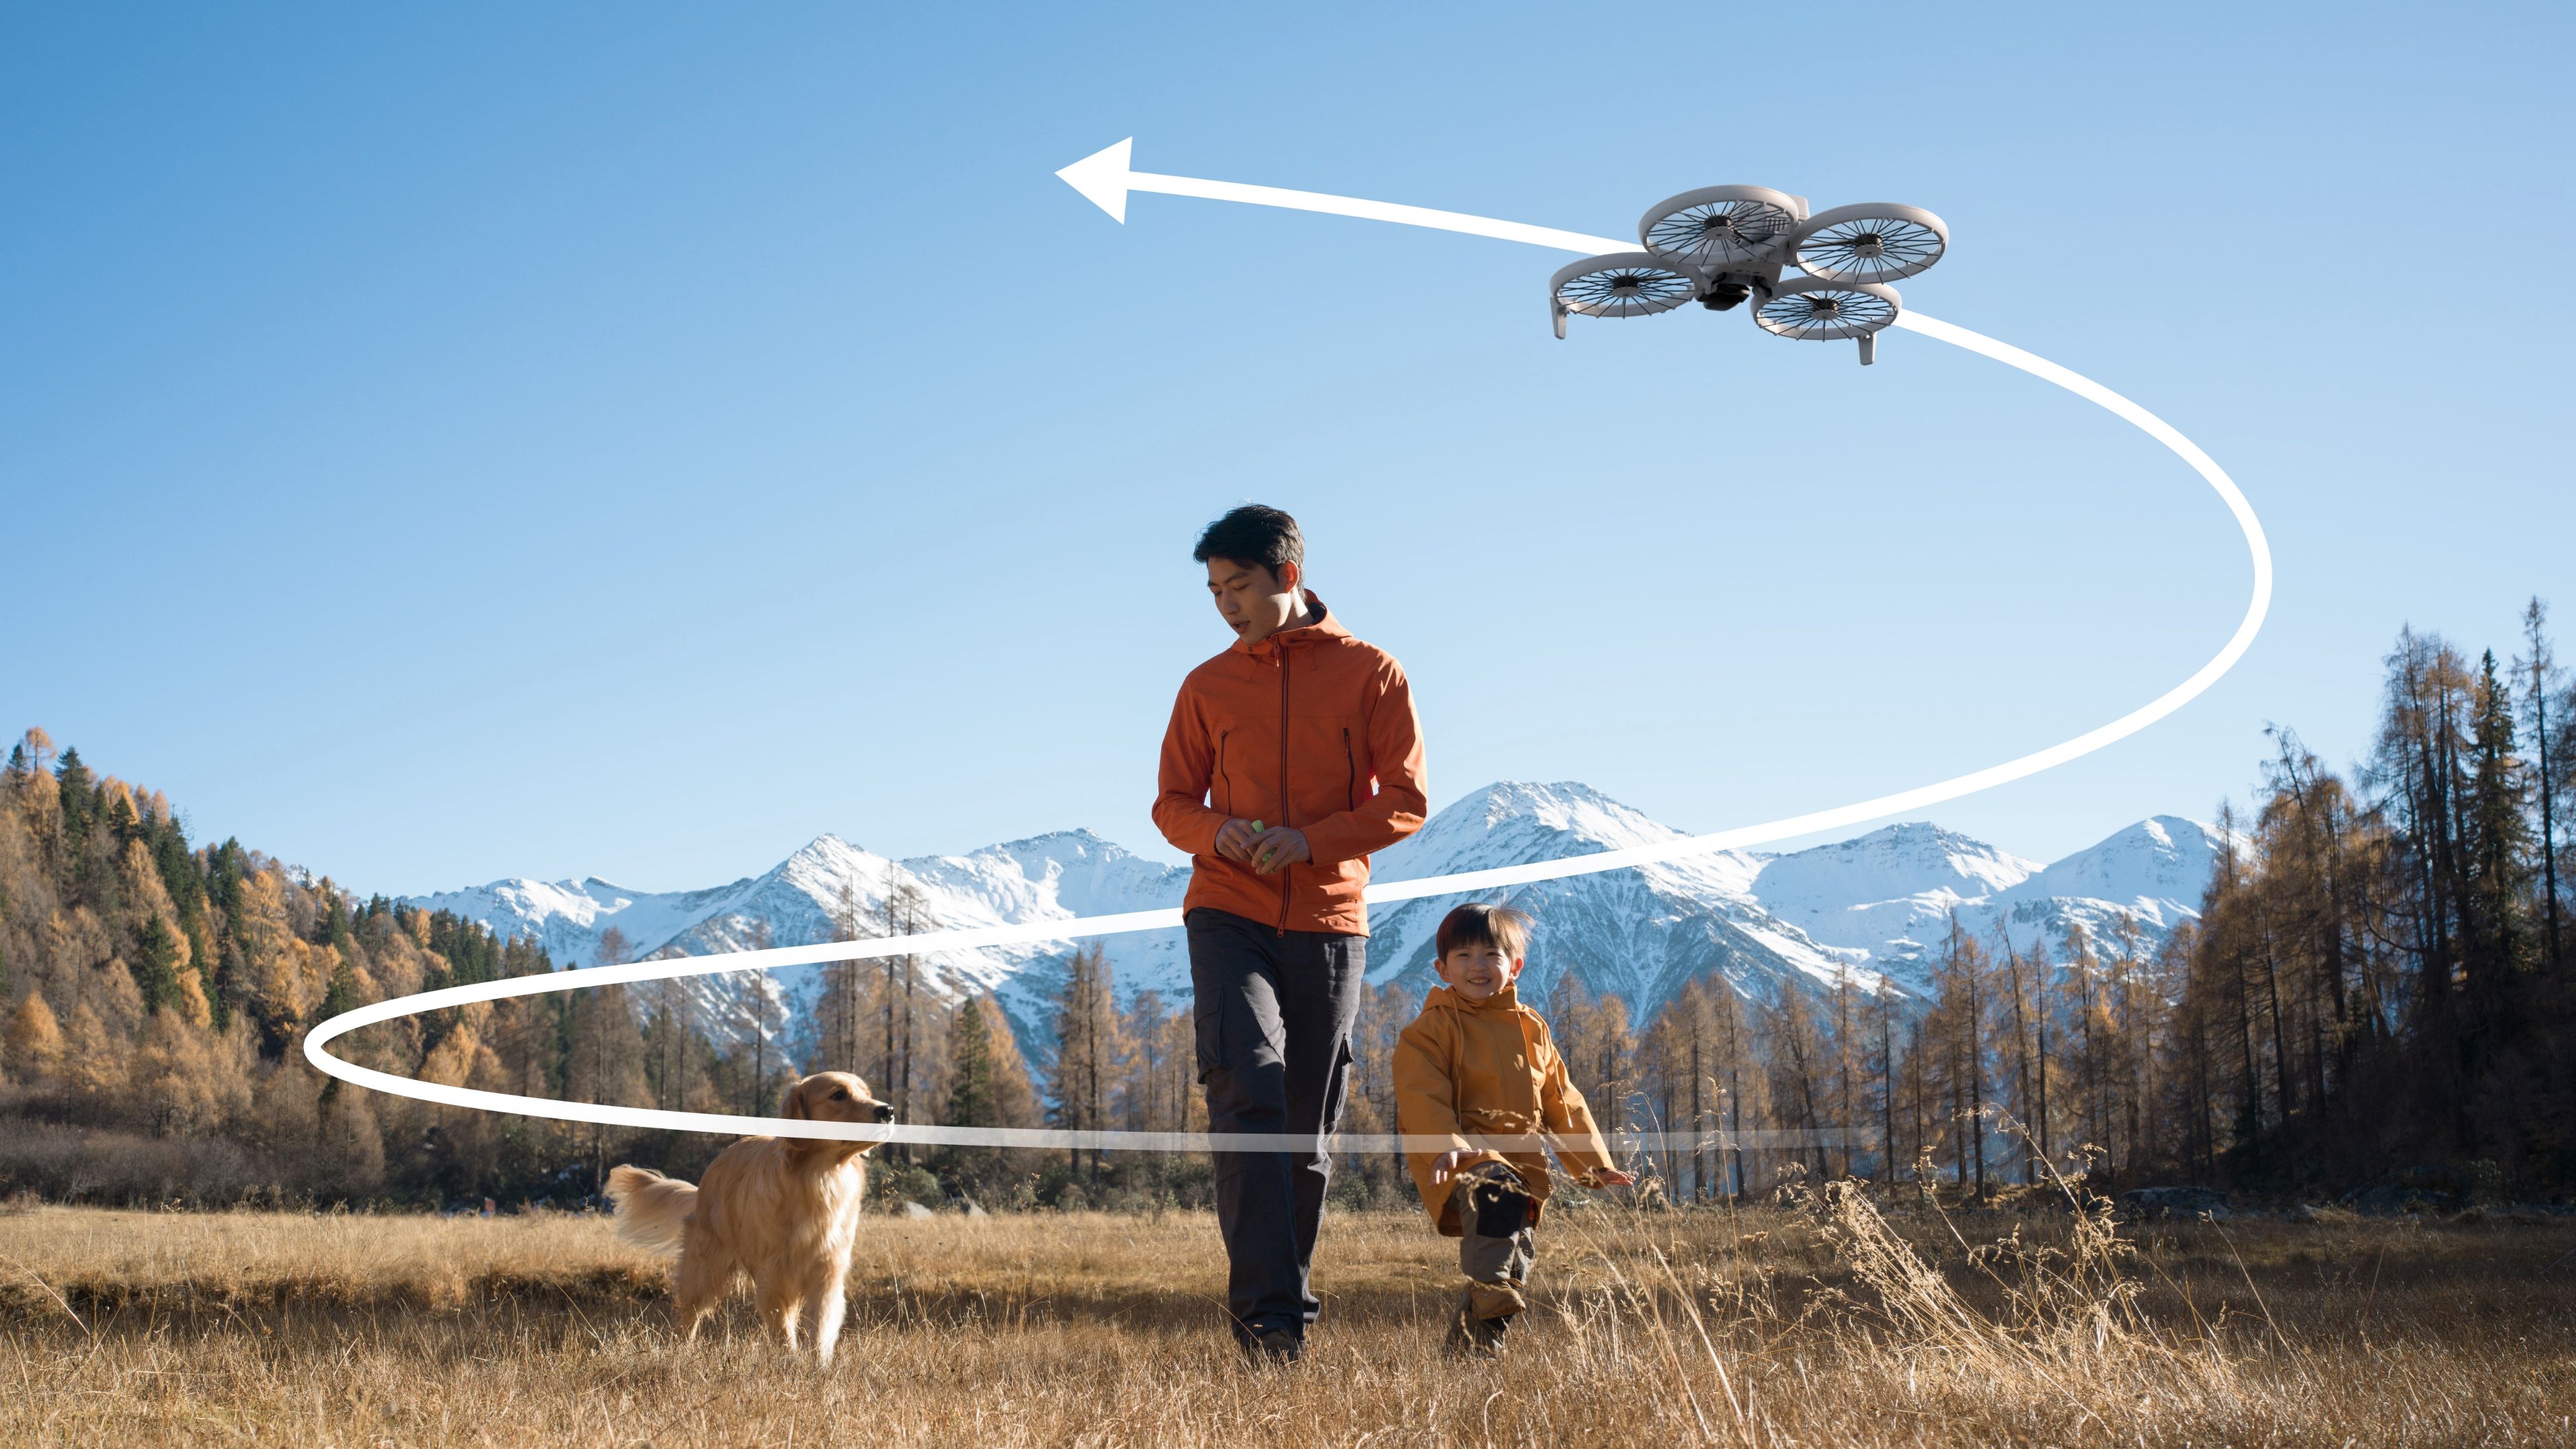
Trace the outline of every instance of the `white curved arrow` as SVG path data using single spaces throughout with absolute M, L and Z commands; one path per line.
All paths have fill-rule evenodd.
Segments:
M 1428 208 L 1280 188 L 1132 171 L 1129 165 L 1133 143 L 1130 137 L 1054 173 L 1123 224 L 1129 192 L 1140 191 L 1323 213 L 1457 232 L 1589 254 L 1640 250 L 1637 243 Z
M 1296 1140 L 1262 1136 L 848 1124 L 664 1111 L 532 1098 L 418 1081 L 353 1065 L 324 1050 L 332 1039 L 363 1026 L 434 1009 L 591 986 L 894 955 L 1059 941 L 1180 926 L 1181 911 L 1166 909 L 594 967 L 452 987 L 365 1006 L 317 1024 L 305 1039 L 305 1055 L 317 1068 L 356 1085 L 447 1105 L 622 1126 L 690 1131 L 758 1131 L 780 1136 L 990 1146 L 1148 1150 L 1275 1150 Z M 1905 310 L 1893 325 L 1975 352 L 2072 392 L 2140 428 L 2196 471 L 2226 504 L 2245 539 L 2255 576 L 2246 611 L 2227 643 L 2195 673 L 2148 703 L 2074 739 L 1969 774 L 1832 809 L 1641 847 L 1422 879 L 1370 884 L 1364 899 L 1373 904 L 1568 878 L 1806 835 L 1926 807 L 2029 776 L 2105 747 L 2172 713 L 2213 685 L 2249 648 L 2268 610 L 2274 578 L 2268 543 L 2248 500 L 2215 461 L 2172 426 L 2125 397 L 2071 370 L 1968 329 Z M 1056 174 L 1123 224 L 1128 194 L 1141 191 L 1309 211 L 1437 229 L 1590 254 L 1637 249 L 1627 241 L 1439 210 L 1294 190 L 1132 171 L 1132 137 L 1062 169 Z M 1337 1151 L 1405 1151 L 1405 1139 L 1390 1135 L 1336 1139 Z

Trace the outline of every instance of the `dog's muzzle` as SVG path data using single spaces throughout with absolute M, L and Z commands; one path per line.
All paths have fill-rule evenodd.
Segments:
M 895 1110 L 890 1104 L 882 1103 L 874 1104 L 873 1115 L 874 1121 L 878 1123 L 891 1123 L 895 1117 Z

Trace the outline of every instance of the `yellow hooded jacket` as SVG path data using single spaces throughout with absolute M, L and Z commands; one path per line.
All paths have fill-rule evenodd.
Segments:
M 1582 1094 L 1572 1085 L 1543 1018 L 1519 1004 L 1513 985 L 1481 1002 L 1470 1000 L 1443 986 L 1430 991 L 1421 1014 L 1400 1035 L 1392 1064 L 1399 1131 L 1408 1136 L 1447 1135 L 1460 1150 L 1472 1147 L 1465 1135 L 1549 1135 L 1568 1168 L 1585 1178 L 1615 1166 Z M 1430 1176 L 1441 1150 L 1408 1152 L 1408 1165 L 1441 1234 L 1460 1237 L 1462 1230 L 1451 1196 L 1454 1181 L 1435 1188 Z M 1544 1151 L 1476 1152 L 1461 1162 L 1462 1169 L 1484 1161 L 1505 1161 L 1521 1173 L 1533 1197 L 1543 1203 L 1552 1185 Z

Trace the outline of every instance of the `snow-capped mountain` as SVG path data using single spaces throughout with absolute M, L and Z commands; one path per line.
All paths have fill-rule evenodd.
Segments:
M 1820 989 L 1833 981 L 1839 960 L 1804 932 L 1770 914 L 1752 894 L 1765 858 L 1744 852 L 1719 852 L 1665 863 L 1484 893 L 1530 912 L 1537 922 L 1521 991 L 1541 1001 L 1568 972 L 1595 993 L 1618 994 L 1642 1021 L 1690 979 L 1720 972 L 1741 990 L 1768 997 L 1787 982 Z M 1439 811 L 1415 836 L 1376 858 L 1378 878 L 1401 880 L 1619 849 L 1678 838 L 1679 832 L 1579 784 L 1535 785 L 1505 781 Z M 1437 923 L 1463 896 L 1407 901 L 1373 915 L 1370 977 L 1428 989 Z
M 2159 815 L 2128 827 L 2092 847 L 2046 867 L 1929 823 L 1899 823 L 1853 839 L 1764 860 L 1750 890 L 1764 909 L 1843 959 L 1884 969 L 1904 984 L 1922 973 L 1906 970 L 1939 946 L 1954 910 L 1963 928 L 1990 937 L 1998 920 L 2005 920 L 2018 949 L 2043 943 L 2059 954 L 2071 924 L 2082 923 L 2098 945 L 2115 949 L 2124 915 L 2137 929 L 2140 952 L 2151 951 L 2178 923 L 2197 918 L 2197 906 L 2224 842 L 2213 827 L 2183 818 Z
M 1689 980 L 1716 974 L 1747 995 L 1826 990 L 1846 967 L 1865 986 L 1884 976 L 1910 996 L 1927 993 L 1927 953 L 1937 949 L 1951 916 L 1989 938 L 2000 921 L 2021 949 L 2043 940 L 2054 950 L 2077 921 L 2108 945 L 2127 916 L 2146 952 L 2195 910 L 2222 841 L 2210 826 L 2159 815 L 2047 867 L 1928 823 L 1896 824 L 1846 841 L 1786 854 L 1729 852 L 1515 888 L 1500 895 L 1538 918 L 1524 990 L 1541 999 L 1568 972 L 1593 992 L 1620 994 L 1641 1022 Z M 484 922 L 502 935 L 535 935 L 562 964 L 590 964 L 607 929 L 617 928 L 633 956 L 713 952 L 838 939 L 837 919 L 854 914 L 862 935 L 886 934 L 889 896 L 908 891 L 921 916 L 908 930 L 1062 918 L 1178 905 L 1189 871 L 1144 860 L 1087 831 L 1067 831 L 956 855 L 890 860 L 826 834 L 764 874 L 710 889 L 665 893 L 632 892 L 597 879 L 548 883 L 517 879 L 410 900 Z M 1472 794 L 1436 814 L 1416 836 L 1376 857 L 1376 878 L 1393 881 L 1582 854 L 1675 838 L 1680 833 L 1583 785 L 1501 783 Z M 926 957 L 930 987 L 944 995 L 991 989 L 1024 1035 L 1039 1038 L 1069 947 L 1060 943 Z M 1374 914 L 1370 955 L 1373 982 L 1428 985 L 1433 931 L 1457 897 L 1397 903 Z M 1172 930 L 1103 938 L 1122 999 L 1151 988 L 1175 1003 L 1191 996 L 1182 933 Z M 772 973 L 790 1011 L 811 1000 L 818 969 Z M 731 978 L 695 978 L 694 987 L 712 1007 L 730 1001 Z
M 633 892 L 597 878 L 551 883 L 519 879 L 411 898 L 409 904 L 481 921 L 502 936 L 534 935 L 561 966 L 593 965 L 611 927 L 624 936 L 626 959 L 799 945 L 846 938 L 838 922 L 853 916 L 860 936 L 1104 914 L 1179 904 L 1190 872 L 1145 860 L 1079 829 L 998 845 L 963 855 L 891 860 L 825 834 L 760 876 L 709 889 L 666 893 Z M 993 991 L 1023 1031 L 1043 1020 L 1069 947 L 1058 943 L 933 954 L 921 959 L 929 988 L 951 999 L 969 992 Z M 1164 931 L 1105 938 L 1122 998 L 1151 987 L 1187 1000 L 1190 982 L 1180 932 Z M 689 978 L 709 1022 L 721 1024 L 749 1013 L 733 999 L 740 977 Z M 809 1003 L 820 981 L 820 967 L 769 972 L 775 993 L 791 1013 Z M 910 919 L 890 923 L 889 904 L 900 893 L 910 896 Z

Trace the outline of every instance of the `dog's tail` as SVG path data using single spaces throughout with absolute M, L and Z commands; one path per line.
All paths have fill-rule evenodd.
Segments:
M 605 1193 L 615 1205 L 615 1226 L 619 1236 L 634 1245 L 653 1252 L 676 1253 L 682 1248 L 684 1228 L 693 1211 L 699 1189 L 687 1182 L 668 1178 L 658 1171 L 622 1164 L 609 1172 Z

